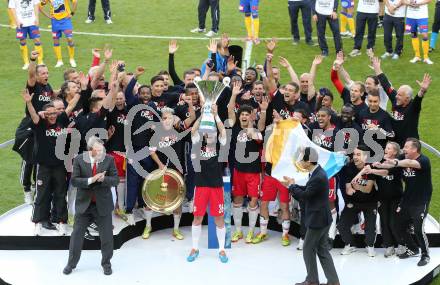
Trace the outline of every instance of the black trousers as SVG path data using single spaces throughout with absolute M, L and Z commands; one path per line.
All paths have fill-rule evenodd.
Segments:
M 388 53 L 393 53 L 393 47 L 392 43 L 393 39 L 393 29 L 396 34 L 396 43 L 395 47 L 394 52 L 399 55 L 402 53 L 403 48 L 403 44 L 405 25 L 405 17 L 395 17 L 385 14 L 383 23 L 384 33 L 384 44 L 385 48 Z
M 345 244 L 353 245 L 354 241 L 353 236 L 351 231 L 351 227 L 355 224 L 358 219 L 358 213 L 363 212 L 365 220 L 365 241 L 368 247 L 374 247 L 376 236 L 376 227 L 377 207 L 377 203 L 353 203 L 351 208 L 346 205 L 343 210 L 341 214 L 340 220 L 337 226 L 342 239 Z
M 440 2 L 438 1 L 437 0 L 435 10 L 434 21 L 432 27 L 432 32 L 434 32 L 438 33 L 440 29 Z
M 303 201 L 299 201 L 300 209 L 300 238 L 304 240 L 306 235 L 307 229 L 305 223 L 305 206 Z
M 417 253 L 420 247 L 422 255 L 429 256 L 429 245 L 428 240 L 426 234 L 424 230 L 424 223 L 426 216 L 428 212 L 428 205 L 420 206 L 402 207 L 400 211 L 397 216 L 397 223 L 399 227 L 399 234 L 401 238 L 402 243 L 406 245 L 409 249 Z M 414 233 L 416 238 L 416 242 L 408 230 L 408 228 L 411 223 L 414 225 Z
M 63 165 L 59 166 L 50 167 L 38 164 L 37 166 L 36 183 L 36 194 L 33 207 L 32 222 L 36 223 L 44 221 L 49 221 L 51 204 L 53 198 L 54 209 L 55 207 L 54 216 L 51 220 L 57 223 L 61 222 L 66 223 L 68 215 L 67 211 L 66 194 L 66 171 Z
M 211 31 L 218 32 L 219 28 L 220 17 L 220 13 L 219 0 L 199 0 L 198 11 L 199 28 L 201 29 L 205 29 L 206 15 L 209 8 L 210 6 L 211 8 L 211 15 L 212 27 Z
M 110 0 L 101 0 L 101 3 L 104 15 L 104 20 L 107 20 L 111 18 Z M 95 20 L 95 16 L 96 0 L 89 0 L 88 11 L 88 18 L 92 20 Z
M 23 187 L 25 192 L 29 192 L 31 191 L 32 181 L 33 180 L 35 184 L 36 178 L 36 166 L 33 164 L 24 160 L 22 162 L 21 169 L 20 182 Z
M 317 256 L 319 259 L 325 275 L 329 284 L 334 284 L 339 283 L 338 275 L 334 266 L 333 260 L 328 248 L 328 234 L 330 226 L 324 227 L 326 228 L 316 229 L 308 228 L 307 231 L 304 242 L 303 251 L 303 258 L 306 266 L 307 274 L 306 281 L 319 284 L 319 280 L 317 264 Z
M 104 267 L 110 267 L 111 265 L 110 261 L 113 255 L 113 243 L 112 216 L 111 212 L 104 216 L 98 215 L 97 208 L 95 203 L 91 203 L 85 212 L 81 214 L 77 213 L 75 215 L 75 220 L 72 234 L 71 235 L 69 247 L 69 254 L 68 265 L 74 268 L 78 264 L 83 246 L 84 236 L 86 229 L 92 222 L 96 222 L 99 229 L 99 233 L 101 244 L 101 251 L 102 255 L 101 264 Z
M 336 52 L 338 52 L 342 50 L 342 42 L 339 27 L 339 20 L 337 19 L 331 19 L 330 15 L 325 15 L 317 14 L 318 21 L 317 22 L 317 26 L 318 42 L 321 50 L 327 52 L 328 52 L 328 47 L 325 35 L 326 25 L 327 21 L 329 25 L 332 32 L 335 45 Z
M 361 49 L 366 26 L 368 24 L 368 38 L 367 49 L 374 48 L 375 44 L 377 26 L 378 22 L 378 13 L 369 13 L 357 12 L 356 19 L 356 32 L 354 40 L 355 42 L 354 49 Z
M 311 42 L 312 38 L 311 9 L 310 5 L 307 1 L 303 0 L 301 1 L 288 1 L 288 8 L 289 12 L 291 27 L 291 33 L 294 40 L 300 40 L 300 36 L 298 26 L 298 16 L 300 9 L 302 16 L 302 20 L 304 31 L 306 42 Z
M 393 200 L 386 200 L 380 201 L 380 206 L 379 204 L 378 211 L 380 216 L 381 228 L 381 233 L 383 241 L 383 246 L 386 247 L 397 246 L 395 245 L 400 244 L 399 228 L 397 225 L 397 214 L 396 210 L 398 207 L 400 198 Z

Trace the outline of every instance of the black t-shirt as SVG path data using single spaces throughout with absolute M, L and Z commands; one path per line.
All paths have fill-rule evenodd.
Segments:
M 248 138 L 246 131 L 240 127 L 239 122 L 236 122 L 232 129 L 232 139 L 231 143 L 235 143 L 235 167 L 238 171 L 248 173 L 257 173 L 261 172 L 261 152 L 260 154 L 261 147 L 261 143 L 255 140 Z M 255 155 L 256 159 L 248 162 L 250 154 L 253 158 Z M 247 160 L 245 162 L 239 160 Z
M 313 122 L 309 127 L 311 132 L 310 135 L 310 139 L 317 145 L 325 149 L 330 151 L 334 151 L 334 147 L 336 135 L 338 133 L 338 129 L 333 125 L 325 131 L 320 128 L 318 122 Z
M 272 109 L 268 110 L 268 114 L 272 114 L 272 110 L 275 110 L 285 119 L 292 117 L 294 112 L 299 109 L 305 110 L 309 115 L 310 111 L 308 106 L 306 103 L 299 101 L 295 102 L 295 104 L 291 105 L 287 104 L 284 99 L 284 95 L 278 90 L 274 95 L 270 104 L 271 108 Z
M 364 193 L 360 191 L 356 191 L 352 196 L 345 195 L 346 200 L 347 199 L 346 203 L 372 203 L 377 202 L 377 191 L 374 185 L 370 193 Z M 345 183 L 350 183 L 355 176 L 361 171 L 357 168 L 353 162 L 345 167 L 344 171 Z M 369 180 L 376 180 L 377 176 L 369 174 L 365 174 L 356 182 L 361 186 L 366 186 Z
M 176 157 L 179 161 L 180 165 L 180 169 L 184 170 L 183 169 L 184 163 L 184 146 L 182 142 L 178 136 L 180 130 L 173 129 L 168 131 L 162 129 L 158 131 L 157 136 L 154 132 L 150 140 L 150 150 L 155 152 L 161 162 L 165 165 L 168 163 L 167 167 L 175 170 L 181 172 L 177 166 L 177 161 L 173 161 Z
M 358 133 L 358 139 L 359 137 L 358 145 L 363 143 L 363 131 L 359 124 L 358 123 L 353 121 L 347 123 L 343 123 L 338 117 L 338 122 L 337 126 L 340 131 L 340 135 L 343 135 L 344 139 L 343 146 L 344 149 L 347 149 L 349 144 L 353 140 L 352 135 L 351 133 L 343 129 L 352 129 L 356 132 Z
M 113 151 L 125 152 L 124 137 L 124 128 L 127 123 L 127 119 L 126 121 L 128 110 L 124 107 L 121 111 L 115 107 L 112 111 L 108 113 L 107 118 L 107 130 L 112 125 L 115 129 L 114 133 L 106 143 L 106 149 L 108 152 Z
M 32 104 L 34 108 L 37 113 L 41 111 L 42 111 L 44 105 L 50 103 L 54 96 L 52 88 L 50 84 L 43 85 L 43 84 L 36 82 L 34 86 L 32 87 L 27 84 L 27 86 L 26 87 L 31 95 L 34 94 L 32 100 Z M 25 112 L 28 117 L 29 113 L 26 106 Z
M 390 115 L 385 111 L 381 109 L 374 113 L 371 113 L 369 109 L 361 111 L 359 115 L 359 120 L 358 122 L 364 131 L 364 132 L 368 130 L 368 125 L 374 125 L 381 129 L 385 131 L 386 135 L 386 139 L 375 139 L 375 141 L 379 143 L 385 149 L 386 143 L 390 137 L 394 137 L 394 133 L 392 128 L 391 119 Z
M 403 193 L 402 180 L 402 173 L 401 169 L 396 168 L 388 169 L 388 176 L 377 176 L 376 182 L 378 189 L 378 198 L 382 201 L 387 200 L 400 199 Z
M 398 106 L 393 102 L 392 111 L 393 119 L 392 123 L 396 133 L 396 142 L 403 146 L 407 138 L 412 137 L 419 138 L 418 127 L 420 114 L 421 110 L 422 97 L 416 96 L 406 107 Z
M 65 111 L 58 115 L 58 116 L 55 124 L 50 125 L 46 119 L 40 119 L 37 125 L 33 124 L 33 128 L 35 132 L 37 147 L 35 161 L 39 164 L 52 167 L 55 166 L 63 165 L 63 161 L 58 159 L 55 154 L 56 142 L 58 136 L 67 134 L 67 128 L 69 121 Z
M 168 107 L 174 109 L 176 106 L 179 100 L 179 94 L 176 93 L 164 92 L 161 96 L 157 97 L 153 96 L 152 95 L 151 100 L 155 105 L 157 110 L 160 111 L 165 107 Z
M 308 94 L 306 93 L 300 93 L 300 101 L 306 103 L 310 112 L 315 112 L 316 106 L 316 96 L 314 96 L 309 102 L 308 98 Z
M 193 141 L 193 145 L 192 150 L 200 152 L 197 156 L 194 152 L 191 157 L 193 161 L 195 157 L 200 160 L 200 171 L 195 171 L 195 185 L 201 187 L 223 187 L 222 168 L 222 164 L 219 162 L 218 158 L 220 146 L 218 140 L 215 145 L 207 145 L 206 140 L 200 141 L 200 136 L 199 134 L 198 141 Z
M 431 170 L 431 166 L 429 158 L 422 154 L 421 154 L 416 160 L 420 163 L 421 169 L 411 168 L 402 168 L 402 176 L 405 183 L 405 189 L 402 200 L 401 206 L 422 206 L 430 203 L 433 187 L 432 188 Z M 402 155 L 401 159 L 405 158 Z
M 106 129 L 107 125 L 107 119 L 108 109 L 102 107 L 99 111 L 95 113 L 80 113 L 78 117 L 75 120 L 75 124 L 76 130 L 77 128 L 81 135 L 80 153 L 81 152 L 86 150 L 86 143 L 85 138 L 89 130 L 96 128 L 99 129 Z

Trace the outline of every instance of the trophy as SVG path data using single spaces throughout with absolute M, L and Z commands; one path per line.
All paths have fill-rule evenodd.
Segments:
M 194 84 L 197 86 L 200 95 L 204 101 L 204 105 L 201 114 L 201 120 L 199 128 L 200 132 L 205 133 L 216 133 L 217 131 L 215 120 L 211 109 L 212 103 L 214 105 L 218 98 L 226 86 L 221 82 L 217 81 L 201 80 L 195 80 Z

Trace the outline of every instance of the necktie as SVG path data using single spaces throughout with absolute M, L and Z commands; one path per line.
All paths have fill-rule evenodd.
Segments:
M 95 176 L 97 173 L 97 163 L 95 162 L 93 163 L 92 172 L 92 176 Z M 96 196 L 94 192 L 92 192 L 91 202 L 94 203 L 96 203 Z

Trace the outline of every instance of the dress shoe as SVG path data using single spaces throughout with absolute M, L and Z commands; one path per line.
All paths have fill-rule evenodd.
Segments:
M 48 221 L 45 221 L 41 223 L 43 228 L 47 229 L 48 230 L 57 230 L 57 227 L 53 224 Z
M 63 269 L 63 274 L 68 275 L 73 272 L 71 271 L 76 268 L 74 267 L 72 267 L 68 265 Z
M 104 276 L 105 275 L 111 275 L 112 273 L 112 268 L 109 266 L 105 267 L 103 267 Z
M 320 285 L 319 283 L 315 282 L 303 281 L 305 282 L 299 283 L 294 284 L 296 285 Z

